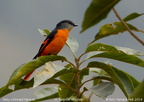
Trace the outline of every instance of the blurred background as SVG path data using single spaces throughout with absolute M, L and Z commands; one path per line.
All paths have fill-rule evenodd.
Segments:
M 79 43 L 80 48 L 76 55 L 80 55 L 85 49 L 88 43 L 93 39 L 95 35 L 98 31 L 101 26 L 105 24 L 114 22 L 119 20 L 115 16 L 115 14 L 111 11 L 107 18 L 99 23 L 98 25 L 94 26 L 81 34 L 79 33 L 81 30 L 81 26 L 83 19 L 85 11 L 90 4 L 91 0 L 0 0 L 0 87 L 4 86 L 8 82 L 9 78 L 14 70 L 21 64 L 26 62 L 31 61 L 37 52 L 42 42 L 46 38 L 39 34 L 37 28 L 53 30 L 55 26 L 59 21 L 63 20 L 68 19 L 79 25 L 79 26 L 75 28 L 71 31 L 71 35 L 76 38 Z M 128 47 L 134 49 L 144 52 L 144 47 L 133 38 L 127 31 L 123 33 L 118 35 L 111 36 L 97 41 L 97 42 L 111 45 L 116 46 Z M 117 4 L 115 8 L 123 19 L 125 17 L 129 14 L 133 12 L 144 13 L 144 6 L 143 8 L 144 0 L 123 0 Z M 134 76 L 137 80 L 142 81 L 144 78 L 144 72 L 143 68 L 128 64 L 120 62 L 107 59 L 95 59 L 102 61 L 109 61 L 116 67 L 125 71 Z M 10 99 L 15 98 L 27 98 L 32 99 L 36 97 L 32 94 L 39 88 L 31 89 L 26 89 L 18 91 L 12 93 L 7 95 L 0 100 L 4 101 L 4 98 Z M 144 16 L 141 17 L 129 22 L 135 26 L 139 29 L 144 31 Z M 70 60 L 74 60 L 71 53 L 66 45 L 59 54 L 65 56 Z M 125 97 L 118 87 L 113 95 L 109 96 L 109 98 L 125 98 Z M 92 102 L 99 102 L 106 102 L 106 100 L 101 99 L 93 95 Z M 144 39 L 144 33 L 133 32 L 137 35 L 142 39 Z M 52 100 L 48 102 L 56 101 L 57 100 Z M 38 87 L 41 88 L 43 87 Z

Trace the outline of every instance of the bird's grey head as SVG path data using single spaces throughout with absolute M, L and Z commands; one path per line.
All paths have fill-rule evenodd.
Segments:
M 69 20 L 64 20 L 60 22 L 56 25 L 56 29 L 73 29 L 71 28 L 78 26 L 71 21 Z

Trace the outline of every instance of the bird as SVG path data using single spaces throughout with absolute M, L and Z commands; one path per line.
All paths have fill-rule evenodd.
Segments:
M 69 20 L 63 20 L 59 22 L 56 26 L 46 38 L 42 43 L 38 51 L 38 52 L 33 59 L 33 60 L 41 56 L 56 55 L 59 53 L 66 43 L 66 42 L 68 38 L 69 33 L 72 29 L 74 27 L 79 26 L 77 25 L 76 24 Z M 28 81 L 30 77 L 35 70 L 33 70 L 33 71 L 29 73 L 26 76 L 25 74 L 24 80 L 27 81 Z

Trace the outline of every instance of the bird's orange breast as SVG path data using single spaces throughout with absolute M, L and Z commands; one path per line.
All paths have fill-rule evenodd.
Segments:
M 52 55 L 50 54 L 54 55 L 52 54 L 58 54 L 65 44 L 68 37 L 68 35 L 69 31 L 65 29 L 62 29 L 58 30 L 53 39 L 45 48 L 45 49 L 42 51 L 41 56 L 48 55 Z

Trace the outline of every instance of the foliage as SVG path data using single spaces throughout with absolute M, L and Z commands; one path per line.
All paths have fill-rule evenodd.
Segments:
M 85 30 L 94 25 L 98 23 L 102 20 L 107 17 L 108 14 L 113 7 L 113 6 L 117 4 L 120 0 L 92 0 L 91 4 L 90 5 L 87 9 L 85 13 L 85 14 L 82 26 L 82 30 L 81 32 L 85 31 Z
M 108 36 L 121 33 L 127 31 L 121 22 L 115 22 L 110 24 L 106 24 L 101 27 L 94 39 L 89 45 L 86 49 L 81 55 L 77 56 L 76 53 L 79 47 L 78 43 L 74 37 L 70 36 L 67 42 L 67 45 L 70 49 L 74 57 L 74 62 L 69 61 L 66 57 L 62 56 L 55 55 L 45 56 L 40 57 L 35 60 L 25 63 L 19 66 L 12 74 L 7 84 L 0 89 L 0 98 L 12 92 L 22 89 L 41 86 L 42 85 L 46 85 L 55 84 L 59 87 L 53 86 L 41 89 L 36 92 L 37 99 L 30 102 L 35 102 L 47 100 L 56 98 L 60 98 L 64 102 L 69 101 L 74 102 L 78 101 L 79 102 L 90 102 L 91 95 L 94 94 L 99 97 L 105 99 L 115 91 L 115 85 L 119 86 L 119 87 L 124 94 L 127 99 L 138 98 L 144 99 L 144 90 L 142 90 L 144 86 L 144 81 L 140 82 L 129 74 L 123 71 L 108 63 L 96 61 L 94 60 L 101 58 L 111 59 L 138 66 L 144 68 L 144 60 L 139 57 L 144 55 L 144 54 L 140 52 L 133 49 L 122 47 L 117 47 L 101 43 L 94 43 L 95 41 Z M 113 7 L 115 5 L 120 1 L 118 0 L 108 0 L 103 2 L 103 0 L 92 0 L 91 4 L 86 11 L 82 26 L 82 32 L 86 30 L 92 26 L 95 25 L 102 20 L 107 17 L 110 11 Z M 39 72 L 29 81 L 25 81 L 25 84 L 19 84 L 23 81 L 22 77 L 33 70 L 45 65 L 45 67 Z M 127 22 L 136 18 L 144 14 L 133 13 L 122 19 Z M 40 33 L 44 36 L 48 36 L 50 32 L 46 29 L 44 30 L 38 29 Z M 132 30 L 140 32 L 144 31 L 139 30 L 134 26 L 128 23 L 126 23 L 129 27 Z M 60 66 L 53 63 L 56 61 L 61 61 L 66 62 L 66 66 Z M 86 80 L 84 77 L 89 75 L 93 72 L 95 76 Z M 90 82 L 92 80 L 93 84 L 90 88 L 85 85 Z M 87 91 L 92 93 L 86 97 L 84 93 Z M 137 100 L 129 100 L 129 102 L 140 102 Z M 86 58 L 82 58 L 86 55 Z M 82 66 L 84 63 L 85 67 Z

